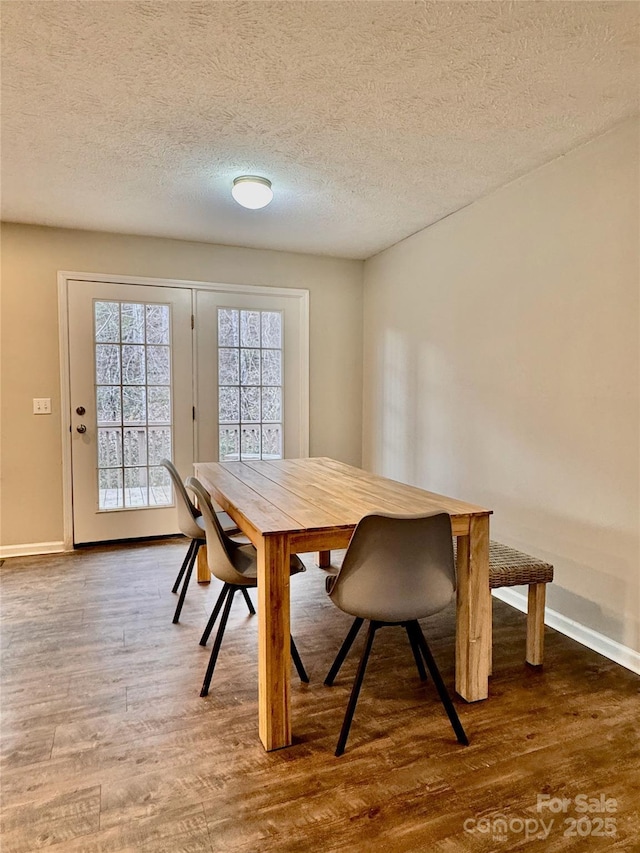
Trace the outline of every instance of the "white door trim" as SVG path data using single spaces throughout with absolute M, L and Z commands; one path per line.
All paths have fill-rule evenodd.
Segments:
M 72 280 L 96 282 L 170 287 L 177 288 L 198 289 L 264 295 L 274 295 L 308 300 L 309 291 L 305 289 L 272 286 L 268 285 L 239 284 L 219 282 L 207 282 L 195 280 L 169 279 L 149 277 L 119 275 L 69 271 L 58 271 L 58 282 Z
M 68 284 L 69 280 L 121 284 L 141 285 L 215 291 L 230 293 L 285 297 L 298 300 L 300 315 L 300 349 L 303 361 L 301 365 L 301 441 L 302 455 L 307 457 L 309 450 L 309 290 L 297 288 L 275 287 L 267 285 L 234 284 L 198 281 L 69 271 L 58 271 L 58 316 L 60 373 L 63 499 L 63 530 L 65 550 L 73 550 L 72 473 L 71 465 L 70 384 L 68 304 Z
M 60 409 L 62 444 L 62 476 L 63 498 L 63 539 L 65 551 L 72 551 L 74 546 L 73 535 L 72 474 L 72 453 L 70 411 L 71 407 L 69 329 L 68 314 L 68 282 L 71 276 L 58 272 L 58 313 L 61 403 Z

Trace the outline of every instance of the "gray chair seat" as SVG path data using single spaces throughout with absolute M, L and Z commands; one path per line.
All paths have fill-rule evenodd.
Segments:
M 216 515 L 221 524 L 222 529 L 229 538 L 236 543 L 242 545 L 250 545 L 251 543 L 248 537 L 241 532 L 231 517 L 225 511 L 216 511 Z M 201 538 L 203 542 L 206 541 L 205 528 L 201 513 L 197 510 L 199 514 L 196 519 L 196 523 L 201 531 Z M 225 527 L 225 520 L 228 520 Z
M 238 526 L 228 514 L 223 510 L 218 510 L 216 514 L 223 530 L 227 533 L 231 533 L 238 530 Z

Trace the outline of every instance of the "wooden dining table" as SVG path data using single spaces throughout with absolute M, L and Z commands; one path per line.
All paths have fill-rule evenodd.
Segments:
M 331 550 L 346 548 L 357 523 L 365 515 L 376 511 L 409 515 L 445 510 L 451 517 L 453 533 L 457 538 L 456 650 L 455 683 L 457 693 L 469 702 L 487 698 L 491 640 L 491 601 L 489 583 L 489 521 L 491 510 L 379 476 L 326 457 L 217 463 L 196 462 L 195 473 L 217 503 L 221 505 L 256 547 L 258 556 L 259 705 L 259 735 L 266 750 L 278 749 L 292 744 L 290 688 L 290 640 L 289 565 L 291 553 L 319 552 L 319 565 L 328 565 Z

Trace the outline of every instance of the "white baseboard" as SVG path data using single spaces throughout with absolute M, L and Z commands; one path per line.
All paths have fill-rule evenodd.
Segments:
M 46 542 L 19 544 L 14 545 L 0 546 L 0 559 L 16 557 L 61 553 L 65 551 L 65 543 L 62 541 Z
M 611 639 L 600 633 L 577 622 L 550 608 L 545 608 L 545 624 L 594 651 L 630 670 L 640 675 L 640 653 Z M 500 600 L 525 613 L 527 612 L 527 597 L 521 593 L 511 588 L 501 588 L 492 590 L 492 595 Z

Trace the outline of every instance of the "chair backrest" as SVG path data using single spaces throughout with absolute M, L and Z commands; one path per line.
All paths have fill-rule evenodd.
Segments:
M 447 606 L 452 600 L 456 586 L 450 516 L 443 511 L 427 515 L 411 516 L 372 514 L 364 517 L 355 528 L 340 571 L 330 592 L 331 598 L 339 608 L 355 616 L 386 622 L 401 622 L 422 618 L 437 612 Z
M 194 539 L 200 539 L 204 538 L 202 529 L 198 525 L 196 521 L 200 514 L 191 500 L 180 475 L 174 464 L 169 459 L 163 459 L 160 463 L 168 472 L 171 478 L 176 494 L 176 502 L 178 514 L 178 523 L 181 531 L 184 535 Z
M 234 561 L 243 565 L 256 562 L 254 546 L 236 546 L 224 532 L 212 506 L 209 494 L 200 481 L 193 477 L 189 477 L 186 482 L 186 488 L 196 496 L 201 511 L 205 529 L 207 549 L 207 563 L 212 574 L 220 580 L 227 583 L 244 585 L 246 578 L 235 569 Z

